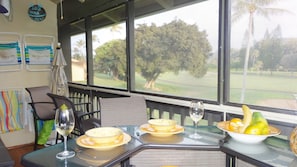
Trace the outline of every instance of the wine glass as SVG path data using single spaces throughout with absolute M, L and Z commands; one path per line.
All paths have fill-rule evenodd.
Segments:
M 56 155 L 56 158 L 60 159 L 64 159 L 73 157 L 75 156 L 75 152 L 73 151 L 68 151 L 67 148 L 67 136 L 71 133 L 74 128 L 75 122 L 74 114 L 72 109 L 68 109 L 68 107 L 64 104 L 63 104 L 56 110 L 55 121 L 55 127 L 58 133 L 63 136 L 64 140 L 64 151 L 61 152 Z
M 198 134 L 197 129 L 198 131 L 198 123 L 202 118 L 204 115 L 204 106 L 202 101 L 191 101 L 191 103 L 189 109 L 189 114 L 194 123 L 195 127 L 195 132 L 189 136 L 190 138 L 197 139 L 201 138 L 202 137 Z

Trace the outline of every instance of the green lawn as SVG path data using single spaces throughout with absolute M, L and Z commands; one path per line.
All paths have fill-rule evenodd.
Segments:
M 265 73 L 249 73 L 247 79 L 247 88 L 246 92 L 245 103 L 255 104 L 260 101 L 268 99 L 293 99 L 293 93 L 297 93 L 297 77 L 295 73 L 287 72 L 274 72 L 272 76 L 269 72 Z M 183 71 L 176 75 L 173 73 L 165 73 L 161 75 L 156 82 L 156 86 L 159 90 L 154 92 L 162 94 L 164 93 L 178 96 L 195 97 L 199 98 L 203 97 L 204 99 L 215 100 L 217 99 L 217 76 L 215 72 L 209 72 L 202 78 L 195 78 L 190 75 L 185 71 Z M 235 71 L 231 73 L 230 97 L 231 101 L 239 102 L 241 92 L 242 80 L 242 72 Z M 118 80 L 114 80 L 109 76 L 101 74 L 96 74 L 95 81 L 94 79 L 95 84 L 102 85 L 109 87 L 126 88 L 126 83 Z M 136 89 L 142 91 L 147 91 L 151 92 L 153 90 L 147 90 L 142 86 L 145 84 L 145 80 L 140 75 L 136 75 Z
M 270 73 L 258 74 L 248 74 L 247 81 L 247 89 L 245 98 L 245 102 L 252 104 L 257 104 L 263 100 L 272 99 L 285 99 L 292 100 L 294 99 L 293 94 L 297 92 L 297 77 L 292 75 L 288 72 L 279 72 L 272 75 Z M 231 76 L 231 88 L 230 95 L 231 101 L 236 101 L 240 98 L 242 82 L 242 74 L 238 73 L 233 73 Z

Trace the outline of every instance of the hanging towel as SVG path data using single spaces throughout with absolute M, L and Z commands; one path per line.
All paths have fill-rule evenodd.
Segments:
M 52 46 L 48 45 L 49 46 L 40 46 L 28 45 L 30 46 L 25 46 L 25 58 L 26 64 L 40 64 L 38 65 L 44 64 L 48 64 L 50 65 L 53 60 L 54 55 L 53 54 L 53 50 Z
M 5 133 L 19 130 L 24 128 L 23 127 L 20 119 L 20 115 L 22 107 L 21 97 L 19 91 L 10 90 L 6 91 L 1 91 L 0 100 L 0 120 L 1 122 L 0 127 L 1 133 Z
M 0 43 L 0 65 L 6 65 L 21 64 L 21 53 L 20 49 L 19 44 L 18 42 L 15 42 L 11 43 L 4 43 L 6 44 Z

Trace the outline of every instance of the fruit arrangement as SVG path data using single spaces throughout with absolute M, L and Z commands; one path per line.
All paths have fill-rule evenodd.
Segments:
M 261 112 L 252 112 L 248 106 L 246 105 L 242 105 L 243 117 L 243 119 L 237 118 L 233 118 L 229 121 L 228 130 L 233 132 L 245 134 L 260 135 L 266 135 L 270 133 L 269 129 L 269 125 L 267 121 L 263 116 Z

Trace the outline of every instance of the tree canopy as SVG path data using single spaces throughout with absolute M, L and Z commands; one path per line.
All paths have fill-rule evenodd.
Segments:
M 177 73 L 181 70 L 186 70 L 190 72 L 190 74 L 196 77 L 202 77 L 207 71 L 206 61 L 211 50 L 211 47 L 208 41 L 206 32 L 200 32 L 196 25 L 190 25 L 180 20 L 176 20 L 158 27 L 154 24 L 149 26 L 145 24 L 138 25 L 135 36 L 136 60 L 137 71 L 146 79 L 145 88 L 155 89 L 155 82 L 159 75 L 165 72 L 169 72 L 171 71 Z
M 95 49 L 96 56 L 94 58 L 94 70 L 97 71 L 108 74 L 109 75 L 115 79 L 125 80 L 126 74 L 126 59 L 125 40 L 112 40 L 99 47 Z
M 267 30 L 262 41 L 258 42 L 255 47 L 258 51 L 259 49 L 259 60 L 263 62 L 263 69 L 265 70 L 269 70 L 272 74 L 272 71 L 274 71 L 278 68 L 280 61 L 282 57 L 281 31 L 280 27 L 278 27 L 271 33 L 270 34 Z
M 280 26 L 278 26 L 270 32 L 267 29 L 261 40 L 255 42 L 254 46 L 250 48 L 250 56 L 249 65 L 250 69 L 258 72 L 265 71 L 270 71 L 271 75 L 272 75 L 274 71 L 296 71 L 297 61 L 297 48 L 295 47 L 297 43 L 297 38 L 282 38 L 282 31 Z M 244 62 L 245 52 L 244 54 L 245 47 L 238 50 L 233 48 L 230 53 L 231 59 L 230 64 L 231 68 L 235 69 L 239 69 L 243 66 Z
M 135 29 L 135 54 L 136 70 L 146 81 L 145 88 L 151 89 L 155 89 L 155 82 L 160 75 L 161 74 L 167 72 L 173 72 L 177 74 L 180 70 L 186 70 L 195 77 L 201 77 L 205 75 L 207 71 L 206 61 L 211 51 L 211 47 L 207 39 L 207 35 L 205 31 L 199 31 L 197 25 L 190 25 L 180 20 L 175 20 L 167 24 L 161 26 L 142 24 Z M 121 79 L 125 78 L 126 64 L 125 40 L 113 40 L 100 46 L 95 50 L 96 54 L 94 58 L 94 69 L 102 73 L 110 74 L 115 79 Z

